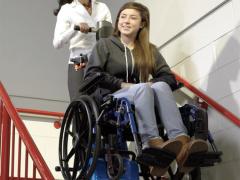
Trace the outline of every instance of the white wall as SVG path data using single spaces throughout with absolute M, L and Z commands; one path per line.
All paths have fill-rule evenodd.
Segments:
M 202 1 L 194 0 L 187 0 L 181 1 L 171 0 L 165 1 L 167 0 L 150 0 L 152 1 L 144 0 L 136 0 L 142 2 L 147 6 L 148 6 L 151 14 L 151 39 L 153 43 L 159 46 L 168 40 L 182 30 L 188 26 L 193 22 L 213 8 L 223 0 L 200 0 Z
M 195 86 L 211 97 L 232 112 L 238 117 L 240 117 L 240 25 L 240 15 L 239 11 L 240 5 L 240 0 L 232 0 L 198 23 L 162 49 L 161 52 L 173 70 L 186 79 Z M 171 38 L 196 20 L 204 15 L 224 0 L 207 1 L 209 0 L 198 1 L 196 0 L 175 1 L 153 0 L 149 1 L 145 0 L 138 0 L 148 6 L 151 12 L 152 19 L 151 26 L 151 38 L 155 44 L 159 46 Z M 238 138 L 240 134 L 239 128 L 214 110 L 209 108 L 209 124 L 217 145 L 219 149 L 223 151 L 223 162 L 215 167 L 203 169 L 203 180 L 223 180 L 228 179 L 235 180 L 239 179 L 240 151 L 240 142 Z
M 49 1 L 45 0 L 41 1 L 35 0 L 23 0 L 19 1 L 15 0 L 0 0 L 0 22 L 1 26 L 0 41 L 0 79 L 3 83 L 11 97 L 17 107 L 24 107 L 38 109 L 60 111 L 65 110 L 66 104 L 68 102 L 68 98 L 66 82 L 67 60 L 67 49 L 56 51 L 52 45 L 53 33 L 56 19 L 52 12 L 57 6 L 57 1 Z

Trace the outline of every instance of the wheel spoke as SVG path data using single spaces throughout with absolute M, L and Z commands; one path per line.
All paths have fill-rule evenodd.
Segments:
M 74 137 L 74 133 L 69 130 L 67 130 L 66 133 L 72 137 Z
M 81 155 L 79 157 L 79 163 L 80 161 L 79 165 L 80 163 L 80 168 L 83 168 L 83 164 L 85 161 L 85 157 L 86 159 L 85 154 L 85 153 L 81 151 L 80 150 Z
M 68 155 L 67 156 L 66 160 L 65 158 L 64 161 L 68 162 L 72 157 L 75 153 L 75 148 L 72 148 Z
M 85 130 L 79 135 L 79 139 L 83 139 L 87 138 L 88 134 L 89 131 L 87 130 Z
M 78 148 L 85 150 L 86 150 L 87 146 L 87 142 L 81 142 L 80 144 L 79 142 L 79 147 Z
M 82 130 L 86 129 L 86 127 L 85 122 L 80 120 L 78 124 L 78 130 Z
M 75 180 L 75 179 L 77 175 L 78 168 L 79 164 L 79 158 L 80 160 L 79 155 L 77 152 L 75 154 L 74 163 L 72 177 L 73 180 Z

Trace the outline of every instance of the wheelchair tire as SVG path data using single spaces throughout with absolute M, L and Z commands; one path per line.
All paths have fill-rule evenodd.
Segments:
M 90 179 L 96 167 L 96 163 L 99 151 L 100 145 L 100 128 L 98 125 L 97 120 L 99 115 L 97 106 L 93 99 L 88 96 L 83 95 L 75 101 L 70 104 L 64 116 L 60 132 L 59 145 L 59 161 L 62 174 L 64 178 L 68 180 L 83 179 Z M 74 129 L 73 127 L 74 120 L 76 123 Z
M 119 154 L 112 154 L 110 158 L 111 158 L 111 162 L 112 162 L 110 166 L 108 163 L 107 169 L 107 173 L 110 180 L 119 180 L 122 175 L 123 175 L 124 171 L 124 166 L 122 156 Z M 112 174 L 111 172 L 112 170 Z

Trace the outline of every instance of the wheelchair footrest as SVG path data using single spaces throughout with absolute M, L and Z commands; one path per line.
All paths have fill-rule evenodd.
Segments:
M 205 152 L 203 153 L 195 153 L 190 155 L 185 163 L 185 166 L 194 167 L 201 167 L 214 166 L 215 163 L 217 163 L 221 162 L 221 158 L 222 152 Z
M 151 148 L 147 148 L 143 150 L 142 149 L 142 154 L 138 155 L 136 159 L 137 162 L 144 165 L 151 166 L 155 166 L 164 167 L 162 168 L 169 166 L 170 163 L 176 158 L 175 154 L 159 149 Z

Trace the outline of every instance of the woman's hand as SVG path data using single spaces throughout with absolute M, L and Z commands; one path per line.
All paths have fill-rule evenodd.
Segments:
M 83 33 L 88 33 L 90 29 L 90 28 L 87 23 L 80 23 L 79 28 L 80 26 L 80 31 Z
M 74 64 L 74 67 L 75 71 L 79 71 L 77 70 L 81 69 L 85 68 L 86 64 L 87 63 L 82 63 L 78 64 Z
M 121 84 L 121 88 L 128 88 L 132 86 L 133 85 L 135 84 L 122 82 Z

